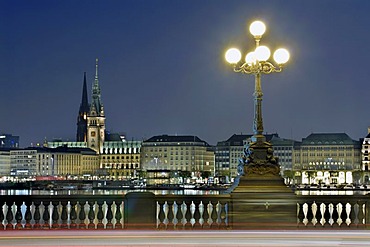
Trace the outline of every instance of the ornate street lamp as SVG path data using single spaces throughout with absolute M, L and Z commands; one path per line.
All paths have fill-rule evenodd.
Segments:
M 239 163 L 238 172 L 242 175 L 246 174 L 251 175 L 279 175 L 280 170 L 276 160 L 273 156 L 272 146 L 271 143 L 267 142 L 263 133 L 262 102 L 261 75 L 276 72 L 281 72 L 285 63 L 289 60 L 289 52 L 285 49 L 281 48 L 276 50 L 273 55 L 273 59 L 275 60 L 275 66 L 272 62 L 268 61 L 271 55 L 270 49 L 266 46 L 260 45 L 261 39 L 266 30 L 266 27 L 264 23 L 260 21 L 254 21 L 250 26 L 249 31 L 254 36 L 255 42 L 255 50 L 246 54 L 244 62 L 241 62 L 242 54 L 237 48 L 231 48 L 226 52 L 225 57 L 228 62 L 233 65 L 234 71 L 246 74 L 253 74 L 255 77 L 254 104 L 253 137 L 252 135 L 251 142 L 246 147 L 244 151 L 245 155 Z

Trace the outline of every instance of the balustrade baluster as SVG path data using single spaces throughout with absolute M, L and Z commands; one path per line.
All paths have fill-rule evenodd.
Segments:
M 78 217 L 80 222 L 79 223 L 78 228 L 81 229 L 86 229 L 87 227 L 85 221 L 86 219 L 85 206 L 89 207 L 87 204 L 86 206 L 87 202 L 84 203 L 86 204 L 78 204 L 80 205 L 79 212 L 79 217 Z
M 108 222 L 106 217 L 108 208 L 108 205 L 105 200 L 101 205 L 102 215 L 103 216 L 102 219 L 103 228 L 106 229 L 106 226 L 107 222 Z
M 1 205 L 0 210 L 0 230 L 4 230 L 4 226 L 3 224 L 4 218 L 5 220 L 3 209 L 4 211 L 4 205 Z
M 166 227 L 164 223 L 165 213 L 163 209 L 164 204 L 160 205 L 162 204 L 158 202 L 157 207 L 158 214 L 157 215 L 157 228 L 160 229 L 165 229 L 165 227 Z
M 213 221 L 212 216 L 213 210 L 213 206 L 211 202 L 209 200 L 209 203 L 207 205 L 207 211 L 208 217 L 207 222 L 208 226 L 206 227 L 210 228 L 212 227 Z
M 123 226 L 122 226 L 124 229 L 125 225 L 125 219 L 124 218 L 125 214 L 124 207 L 125 209 L 124 205 L 124 201 L 121 202 L 119 207 L 122 214 L 122 217 L 121 222 Z
M 329 221 L 328 221 L 331 226 L 333 226 L 333 225 L 335 222 L 333 218 L 334 206 L 331 202 L 329 205 Z
M 219 204 L 220 202 L 220 229 L 227 229 L 227 205 L 226 201 L 223 205 L 220 201 Z
M 360 207 L 358 203 L 357 202 L 354 206 L 354 215 L 355 213 L 354 218 L 353 224 L 354 223 L 357 228 L 360 221 L 359 220 L 359 215 Z
M 224 219 L 225 227 L 228 228 L 229 226 L 228 222 L 229 224 L 228 218 L 229 220 L 228 214 L 229 216 L 228 212 L 229 213 L 228 205 L 230 204 L 226 203 L 224 205 L 225 218 Z
M 216 205 L 216 213 L 217 217 L 216 222 L 218 226 L 219 229 L 221 227 L 222 219 L 221 221 L 221 216 L 222 206 L 219 201 L 218 201 Z
M 22 229 L 24 229 L 26 222 L 25 216 L 26 214 L 27 208 L 30 206 L 27 206 L 25 201 L 22 201 L 22 203 L 20 207 L 22 218 L 20 222 L 22 226 Z M 27 202 L 30 203 L 32 204 L 32 202 Z M 32 217 L 31 218 L 32 220 Z
M 156 203 L 156 228 L 159 229 L 160 224 L 161 224 L 159 216 L 160 214 L 161 207 L 158 201 Z
M 33 226 L 34 229 L 39 229 L 41 228 L 40 219 L 41 219 L 40 206 L 41 202 L 35 202 L 34 204 L 35 208 L 34 211 L 33 218 L 35 222 Z
M 167 220 L 168 218 L 167 228 L 165 229 L 169 230 L 173 230 L 174 228 L 174 226 L 173 221 L 175 216 L 174 215 L 173 208 L 173 204 L 171 205 L 172 204 L 168 204 L 168 209 Z
M 169 221 L 168 216 L 169 210 L 169 206 L 166 200 L 165 203 L 163 205 L 163 211 L 164 217 L 162 222 L 164 226 L 165 230 L 166 228 L 167 230 Z
M 313 217 L 311 221 L 314 227 L 317 223 L 316 215 L 317 211 L 317 204 L 315 202 L 314 200 L 314 202 L 311 206 L 311 210 L 313 215 Z
M 93 208 L 94 206 L 94 202 L 93 202 L 89 203 L 89 205 L 88 219 L 89 219 L 88 229 L 95 229 L 95 222 L 94 224 L 95 217 L 95 213 Z
M 194 215 L 193 213 L 194 222 L 193 229 L 202 229 L 202 224 L 200 222 L 200 216 L 201 218 L 199 208 L 201 201 L 199 202 L 194 203 Z
M 181 214 L 182 216 L 181 221 L 182 227 L 184 230 L 187 223 L 186 215 L 187 211 L 187 206 L 185 202 L 183 200 L 183 202 L 180 207 Z
M 193 201 L 192 201 L 190 205 L 190 219 L 189 223 L 190 223 L 192 228 L 194 228 L 195 220 L 194 215 L 196 208 L 196 207 Z
M 61 218 L 61 223 L 60 228 L 64 229 L 68 229 L 68 214 L 67 210 L 68 204 L 70 202 L 61 202 L 60 205 L 61 209 L 60 220 Z
M 28 202 L 29 204 L 24 206 L 26 206 L 26 209 L 24 217 L 25 220 L 24 229 L 32 229 L 31 221 L 32 219 L 32 215 L 31 208 L 33 204 L 32 202 Z
M 103 221 L 104 217 L 102 206 L 103 205 L 98 203 L 100 202 L 96 202 L 97 206 L 97 214 L 96 216 L 98 221 L 97 225 L 97 229 L 104 229 L 104 225 L 102 221 Z
M 43 204 L 44 207 L 43 214 L 42 218 L 44 223 L 43 224 L 42 228 L 45 229 L 49 229 L 50 227 L 50 211 L 49 213 L 50 208 L 48 208 L 53 205 L 49 205 L 49 206 L 46 204 L 45 205 Z
M 121 222 L 122 217 L 121 206 L 120 204 L 116 204 L 115 219 L 116 219 L 115 228 L 116 229 L 122 229 L 123 227 L 122 223 Z
M 200 201 L 200 203 L 198 207 L 199 211 L 199 224 L 202 229 L 204 225 L 204 220 L 203 216 L 204 212 L 204 205 L 202 201 Z
M 304 203 L 302 207 L 302 212 L 303 210 L 304 217 L 302 221 L 302 222 L 306 227 L 309 221 L 308 218 L 308 204 L 306 203 Z
M 346 205 L 346 211 L 347 217 L 345 223 L 346 221 L 347 226 L 350 226 L 351 222 L 350 216 L 351 212 L 351 205 L 352 204 L 348 203 Z
M 212 202 L 208 202 L 212 204 L 213 208 L 213 210 L 211 216 L 212 220 L 211 229 L 218 229 L 217 218 L 218 217 L 217 212 L 217 204 L 213 204 Z
M 175 200 L 172 206 L 173 218 L 172 222 L 174 230 L 175 229 L 177 229 L 177 226 L 179 222 L 178 217 L 179 210 L 179 206 L 177 204 Z
M 10 206 L 6 206 L 6 210 L 7 210 L 6 214 L 6 218 L 7 222 L 6 227 L 7 230 L 13 229 L 13 218 L 12 205 L 8 205 Z
M 343 207 L 341 203 L 339 203 L 336 205 L 336 209 L 338 210 L 336 210 L 338 215 L 338 219 L 336 221 L 338 225 L 338 226 L 342 226 L 341 225 L 343 222 L 342 217 L 342 213 Z
M 109 203 L 108 201 L 108 203 L 106 202 L 107 207 L 106 212 L 106 218 L 107 222 L 106 225 L 106 229 L 113 229 L 113 222 L 112 224 L 113 216 L 112 207 L 114 202 Z
M 58 202 L 51 202 L 50 206 L 52 211 L 52 224 L 51 228 L 53 229 L 57 229 L 59 228 L 59 224 L 58 223 L 59 217 Z
M 297 222 L 297 227 L 299 227 L 300 221 L 301 223 L 300 216 L 300 212 L 301 212 L 300 208 L 300 204 L 298 203 L 296 203 L 296 210 L 297 208 L 296 213 L 297 220 L 296 224 Z
M 76 221 L 77 217 L 77 214 L 76 209 L 78 201 L 77 204 L 75 201 L 71 201 L 70 204 L 70 229 L 76 229 L 77 227 Z
M 184 228 L 185 230 L 189 230 L 192 229 L 192 225 L 190 221 L 192 217 L 191 215 L 191 211 L 190 208 L 191 204 L 190 203 L 188 204 L 185 203 L 186 209 L 185 215 L 186 221 Z
M 325 218 L 326 206 L 324 203 L 321 203 L 320 206 L 321 219 L 320 220 L 321 225 L 324 226 L 326 222 Z
M 14 229 L 17 229 L 18 230 L 23 228 L 21 221 L 22 221 L 23 217 L 21 210 L 21 207 L 23 203 L 22 202 L 18 202 L 18 204 L 14 203 L 14 207 L 15 213 L 14 217 L 15 221 Z

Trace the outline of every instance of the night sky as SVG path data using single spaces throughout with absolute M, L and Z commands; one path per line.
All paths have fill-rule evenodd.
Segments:
M 267 30 L 261 42 L 274 50 L 282 45 L 290 51 L 291 59 L 283 72 L 262 76 L 264 128 L 267 133 L 278 133 L 281 137 L 299 140 L 314 132 L 344 132 L 356 140 L 367 135 L 367 128 L 370 124 L 370 69 L 369 65 L 370 53 L 370 0 L 327 0 L 323 1 L 275 0 L 268 1 L 204 0 L 110 0 L 106 1 L 88 0 L 38 1 L 0 0 L 0 132 L 19 135 L 22 147 L 56 138 L 74 141 L 76 134 L 76 122 L 82 93 L 83 73 L 87 71 L 89 101 L 95 70 L 95 58 L 99 58 L 99 78 L 106 115 L 106 129 L 112 132 L 125 132 L 128 139 L 142 140 L 160 134 L 196 135 L 211 144 L 225 140 L 235 133 L 252 133 L 254 76 L 234 73 L 224 59 L 224 52 L 233 45 L 247 52 L 254 48 L 253 37 L 249 34 L 248 27 L 253 20 L 259 19 L 265 22 Z

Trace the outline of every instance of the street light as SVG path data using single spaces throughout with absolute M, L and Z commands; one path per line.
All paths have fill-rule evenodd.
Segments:
M 282 48 L 276 50 L 273 55 L 273 58 L 276 63 L 276 65 L 269 61 L 268 60 L 271 55 L 270 49 L 266 46 L 260 45 L 260 41 L 267 28 L 264 23 L 260 21 L 255 21 L 251 24 L 249 29 L 255 40 L 255 50 L 248 53 L 245 57 L 245 61 L 241 63 L 242 53 L 236 48 L 232 48 L 227 51 L 225 55 L 226 61 L 233 65 L 234 71 L 246 74 L 254 74 L 255 76 L 254 106 L 253 136 L 252 141 L 257 142 L 265 141 L 263 134 L 262 103 L 262 97 L 263 95 L 261 87 L 261 74 L 269 74 L 275 72 L 281 72 L 285 63 L 289 60 L 289 53 L 286 49 Z
M 266 142 L 265 136 L 263 134 L 262 103 L 261 74 L 269 74 L 275 72 L 281 72 L 285 63 L 289 61 L 289 53 L 286 49 L 282 48 L 277 49 L 273 54 L 274 63 L 270 61 L 271 53 L 270 49 L 266 46 L 260 44 L 261 39 L 266 30 L 266 27 L 264 23 L 260 21 L 254 21 L 249 28 L 250 33 L 253 35 L 255 42 L 255 49 L 252 51 L 247 53 L 245 57 L 245 61 L 242 61 L 242 53 L 236 48 L 232 48 L 227 51 L 225 55 L 225 60 L 232 65 L 235 72 L 246 74 L 252 74 L 255 76 L 254 105 L 253 135 L 250 143 L 247 144 L 244 150 L 244 155 L 239 163 L 238 172 L 240 176 L 247 174 L 249 176 L 279 176 L 280 169 L 277 163 L 277 158 L 273 156 L 272 144 L 270 142 Z

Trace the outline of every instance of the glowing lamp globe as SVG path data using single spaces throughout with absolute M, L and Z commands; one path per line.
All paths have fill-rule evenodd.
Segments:
M 239 62 L 241 59 L 241 53 L 238 49 L 234 48 L 232 48 L 228 50 L 227 51 L 225 55 L 225 58 L 227 62 L 231 64 L 235 64 Z
M 260 37 L 261 36 L 265 33 L 266 29 L 266 27 L 264 23 L 260 21 L 254 21 L 250 26 L 249 30 L 252 35 L 256 37 Z
M 285 49 L 281 48 L 277 50 L 274 53 L 273 57 L 276 62 L 276 63 L 280 64 L 284 64 L 289 60 L 290 56 L 289 52 Z
M 256 63 L 256 59 L 257 61 L 256 57 L 255 52 L 250 52 L 246 55 L 245 60 L 245 62 L 250 65 L 251 64 Z
M 259 61 L 264 61 L 268 60 L 271 54 L 270 49 L 266 46 L 261 46 L 257 47 L 255 51 L 256 59 Z

